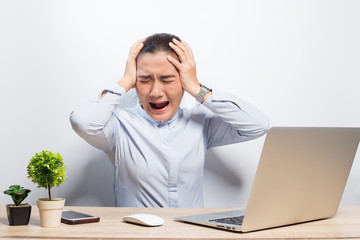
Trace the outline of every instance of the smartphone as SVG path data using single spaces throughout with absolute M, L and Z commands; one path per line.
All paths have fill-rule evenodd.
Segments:
M 62 213 L 61 221 L 62 223 L 71 224 L 77 224 L 88 223 L 99 222 L 100 220 L 100 218 L 96 216 L 93 216 L 86 214 L 70 210 L 63 210 Z

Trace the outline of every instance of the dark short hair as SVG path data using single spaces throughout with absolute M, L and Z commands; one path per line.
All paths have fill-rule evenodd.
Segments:
M 176 52 L 169 46 L 169 44 L 174 38 L 180 41 L 182 40 L 178 37 L 178 36 L 166 33 L 156 33 L 146 38 L 145 42 L 144 40 L 144 45 L 138 55 L 139 56 L 147 53 L 154 54 L 158 52 L 164 52 L 173 53 L 177 56 Z

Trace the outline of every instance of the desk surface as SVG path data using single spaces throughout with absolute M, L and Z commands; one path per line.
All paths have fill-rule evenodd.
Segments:
M 134 239 L 152 239 L 156 238 L 175 239 L 226 239 L 255 238 L 278 239 L 290 238 L 295 239 L 360 239 L 360 206 L 341 206 L 337 214 L 332 218 L 289 226 L 254 232 L 246 233 L 235 233 L 176 221 L 172 219 L 177 216 L 217 211 L 230 210 L 228 209 L 209 209 L 205 208 L 201 209 L 151 208 L 124 208 L 102 207 L 73 207 L 67 206 L 64 208 L 99 216 L 101 219 L 99 223 L 95 223 L 75 225 L 70 225 L 62 224 L 56 228 L 44 228 L 40 227 L 39 213 L 37 207 L 33 205 L 31 219 L 29 225 L 23 226 L 9 226 L 6 213 L 6 207 L 0 204 L 0 239 L 28 238 L 34 239 L 38 238 L 47 239 L 51 238 L 56 239 Z M 165 224 L 159 227 L 144 227 L 123 222 L 121 218 L 126 215 L 139 212 L 156 214 L 164 218 Z

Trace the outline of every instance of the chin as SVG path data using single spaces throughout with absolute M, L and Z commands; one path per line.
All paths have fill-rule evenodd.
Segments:
M 151 111 L 147 112 L 147 114 L 153 119 L 157 121 L 166 121 L 172 118 L 175 113 L 169 112 L 168 111 L 161 113 L 155 113 Z
M 157 121 L 166 121 L 170 119 L 171 117 L 170 115 L 170 117 L 166 115 L 161 116 L 163 115 L 152 115 L 154 114 L 150 115 L 151 118 Z

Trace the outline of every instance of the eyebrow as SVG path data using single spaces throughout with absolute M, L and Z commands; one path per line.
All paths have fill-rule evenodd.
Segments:
M 136 77 L 140 78 L 145 79 L 150 79 L 153 77 L 150 75 L 139 75 Z
M 176 76 L 172 74 L 168 74 L 170 75 L 160 75 L 159 79 L 160 77 L 160 79 L 175 78 Z M 143 79 L 152 79 L 152 74 L 148 74 L 150 75 L 139 75 L 136 77 Z
M 175 78 L 175 75 L 161 75 L 160 78 L 161 79 L 174 78 Z

